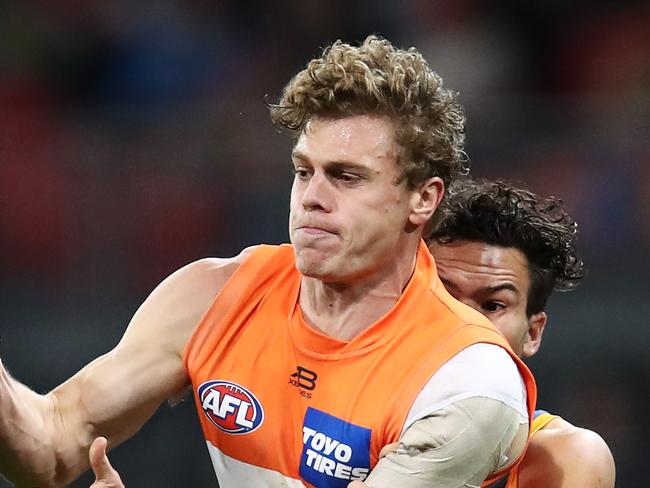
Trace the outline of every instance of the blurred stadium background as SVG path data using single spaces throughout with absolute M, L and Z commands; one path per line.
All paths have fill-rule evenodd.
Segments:
M 152 288 L 173 269 L 202 256 L 231 256 L 247 244 L 286 241 L 289 180 L 289 141 L 272 126 L 263 99 L 275 100 L 285 82 L 325 45 L 338 38 L 356 42 L 375 32 L 403 47 L 417 46 L 448 85 L 458 90 L 468 115 L 468 149 L 474 175 L 507 178 L 541 193 L 561 196 L 580 223 L 580 244 L 590 275 L 575 292 L 554 296 L 542 352 L 530 363 L 540 383 L 540 405 L 601 434 L 615 452 L 619 487 L 648 486 L 642 467 L 650 450 L 650 421 L 646 412 L 650 386 L 650 142 L 650 4 L 646 1 L 433 1 L 169 0 L 135 2 L 122 0 L 37 0 L 20 2 L 0 1 L 0 83 L 0 356 L 16 377 L 44 393 L 116 343 L 132 313 Z M 216 486 L 190 400 L 178 407 L 164 407 L 135 439 L 115 450 L 112 458 L 130 487 Z M 88 487 L 88 476 L 72 486 Z

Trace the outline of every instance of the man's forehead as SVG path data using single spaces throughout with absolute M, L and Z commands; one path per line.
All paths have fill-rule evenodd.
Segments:
M 395 138 L 395 127 L 393 122 L 385 117 L 360 115 L 334 119 L 324 118 L 318 118 L 310 120 L 296 142 L 296 149 L 320 142 L 336 142 L 337 146 L 343 150 L 351 150 L 362 144 L 364 148 L 380 149 L 394 146 Z
M 436 261 L 440 275 L 450 280 L 457 277 L 473 280 L 480 280 L 484 282 L 510 280 L 521 286 L 527 285 L 529 280 L 529 273 L 528 262 L 524 254 L 519 250 L 513 247 L 504 247 L 492 245 L 483 242 L 463 241 L 453 241 L 449 243 L 435 243 L 430 246 L 431 251 Z
M 400 151 L 398 146 L 394 141 L 394 132 L 389 119 L 364 116 L 356 116 L 342 119 L 318 119 L 310 121 L 305 131 L 301 134 L 292 151 L 292 159 L 294 163 L 302 163 L 312 165 L 336 165 L 350 168 L 355 167 L 364 168 L 377 173 L 387 172 L 391 174 L 399 170 L 397 162 Z

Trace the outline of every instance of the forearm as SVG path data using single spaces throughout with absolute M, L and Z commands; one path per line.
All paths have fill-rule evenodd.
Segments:
M 520 424 L 520 416 L 517 411 L 495 400 L 484 398 L 468 398 L 449 405 L 414 423 L 402 436 L 396 450 L 388 454 L 379 461 L 365 482 L 368 487 L 378 488 L 383 487 L 424 488 L 432 486 L 451 488 L 480 485 L 489 475 L 507 464 L 506 457 L 513 459 L 522 451 L 527 433 L 527 424 Z M 523 436 L 520 443 L 519 436 L 520 432 Z
M 21 487 L 58 487 L 68 483 L 89 467 L 88 450 L 95 436 L 103 436 L 113 448 L 135 434 L 163 402 L 181 392 L 188 383 L 182 355 L 187 340 L 223 285 L 239 264 L 236 260 L 202 260 L 177 271 L 155 289 L 134 315 L 123 337 L 115 348 L 88 364 L 71 378 L 44 396 L 37 394 L 10 377 L 0 362 L 0 472 Z
M 53 398 L 37 394 L 11 377 L 0 361 L 0 472 L 18 486 L 56 486 L 60 470 L 57 451 L 54 440 L 59 438 L 56 425 L 59 420 L 55 414 Z

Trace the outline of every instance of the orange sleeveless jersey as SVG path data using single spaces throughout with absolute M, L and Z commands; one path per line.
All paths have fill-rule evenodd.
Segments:
M 533 435 L 547 426 L 550 422 L 558 417 L 542 410 L 539 410 L 534 413 L 533 421 L 531 425 L 530 435 L 531 439 Z M 505 488 L 519 488 L 519 481 L 518 477 L 519 473 L 519 466 L 518 466 L 512 470 L 508 478 Z
M 529 371 L 510 349 L 505 340 L 484 316 L 453 299 L 438 280 L 433 259 L 421 241 L 414 274 L 398 302 L 384 317 L 348 343 L 317 332 L 304 322 L 297 301 L 302 276 L 296 268 L 293 248 L 289 245 L 258 247 L 233 275 L 218 295 L 187 344 L 184 356 L 205 438 L 221 486 L 284 486 L 345 487 L 352 480 L 365 478 L 377 461 L 381 447 L 398 440 L 411 405 L 422 388 L 440 366 L 466 347 L 479 342 L 496 344 L 506 349 L 517 363 L 528 390 L 528 406 L 531 417 L 536 398 L 534 381 Z

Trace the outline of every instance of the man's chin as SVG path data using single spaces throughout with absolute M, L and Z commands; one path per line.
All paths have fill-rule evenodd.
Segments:
M 302 275 L 308 277 L 312 278 L 321 279 L 327 274 L 323 262 L 317 262 L 312 260 L 302 259 L 298 259 L 296 262 L 296 266 Z
M 308 277 L 325 281 L 332 277 L 332 256 L 327 253 L 313 249 L 304 249 L 296 253 L 296 266 L 302 275 Z

